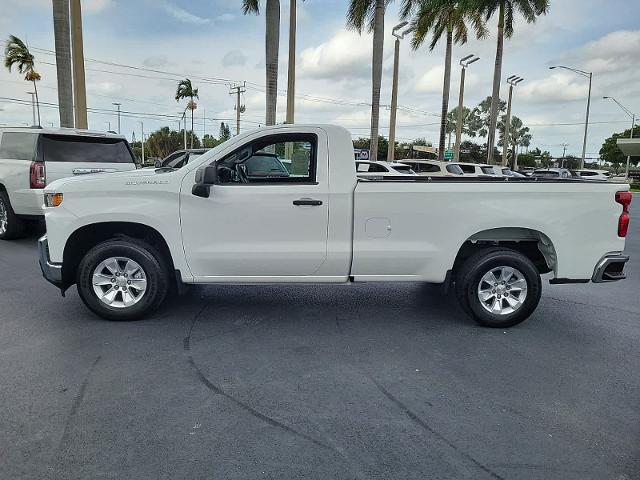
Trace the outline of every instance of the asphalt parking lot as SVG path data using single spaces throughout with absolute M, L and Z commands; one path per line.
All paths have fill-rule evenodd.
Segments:
M 452 298 L 441 296 L 436 288 L 420 285 L 281 286 L 275 287 L 212 286 L 192 288 L 186 296 L 172 299 L 149 320 L 113 324 L 89 314 L 72 288 L 65 299 L 41 278 L 36 256 L 36 235 L 18 242 L 0 243 L 0 478 L 140 479 L 370 479 L 640 479 L 640 196 L 632 207 L 632 224 L 627 245 L 632 259 L 627 266 L 628 279 L 617 284 L 549 286 L 546 282 L 540 308 L 526 323 L 505 331 L 480 328 L 464 316 Z

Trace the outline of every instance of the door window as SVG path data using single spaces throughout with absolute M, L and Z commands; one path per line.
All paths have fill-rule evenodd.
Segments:
M 316 136 L 311 134 L 285 134 L 266 137 L 244 146 L 218 162 L 218 176 L 220 184 L 282 183 L 304 183 L 315 182 L 315 176 L 317 141 Z
M 4 132 L 0 142 L 0 158 L 16 160 L 28 160 L 30 161 L 34 159 L 35 148 L 38 135 L 35 133 Z
M 103 138 L 62 135 L 42 135 L 41 146 L 45 162 L 64 162 L 87 163 L 134 163 L 134 159 L 125 139 L 115 138 Z

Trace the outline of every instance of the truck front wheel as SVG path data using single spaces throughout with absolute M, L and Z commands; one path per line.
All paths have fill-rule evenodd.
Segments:
M 77 287 L 80 297 L 88 308 L 101 317 L 108 320 L 123 321 L 139 319 L 148 314 L 160 305 L 167 293 L 169 285 L 169 277 L 160 255 L 153 247 L 142 241 L 131 239 L 114 239 L 102 243 L 94 247 L 84 256 L 79 265 L 77 275 Z
M 534 264 L 527 257 L 516 251 L 505 248 L 489 248 L 475 254 L 465 261 L 456 278 L 456 293 L 465 311 L 478 323 L 483 326 L 498 328 L 506 328 L 522 322 L 528 318 L 536 308 L 540 300 L 542 288 L 540 275 Z

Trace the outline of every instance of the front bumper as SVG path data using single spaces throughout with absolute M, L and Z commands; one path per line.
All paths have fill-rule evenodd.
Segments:
M 49 258 L 49 251 L 47 238 L 46 234 L 38 240 L 39 262 L 44 278 L 57 287 L 61 288 L 62 282 L 62 265 L 60 264 L 52 263 Z
M 629 261 L 629 256 L 621 254 L 607 254 L 600 260 L 595 269 L 591 280 L 595 283 L 611 282 L 621 280 L 627 278 L 623 271 L 625 264 Z

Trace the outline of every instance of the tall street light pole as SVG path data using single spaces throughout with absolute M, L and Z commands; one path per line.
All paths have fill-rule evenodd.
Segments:
M 141 166 L 144 166 L 145 160 L 145 149 L 144 130 L 144 125 L 142 121 L 140 122 L 141 126 Z
M 569 67 L 561 65 L 548 67 L 550 69 L 554 69 L 559 68 L 571 71 L 585 77 L 589 79 L 588 96 L 587 100 L 586 115 L 584 132 L 583 145 L 582 156 L 581 158 L 580 169 L 584 168 L 585 159 L 586 155 L 587 141 L 589 119 L 592 85 L 592 81 L 593 73 L 584 71 L 579 69 Z
M 118 134 L 122 133 L 121 132 L 120 111 L 121 112 L 120 108 L 121 104 L 116 102 L 113 103 L 113 105 L 117 107 L 117 118 Z
M 503 141 L 502 164 L 504 168 L 507 164 L 507 155 L 510 142 L 510 129 L 512 105 L 513 88 L 525 79 L 514 75 L 507 78 L 507 82 L 509 85 L 509 90 L 507 112 L 505 122 L 505 129 Z M 514 170 L 517 169 L 516 152 L 517 146 L 514 146 L 514 150 L 513 154 L 514 158 Z
M 454 160 L 459 162 L 460 156 L 460 151 L 463 121 L 463 111 L 464 93 L 466 73 L 466 68 L 471 64 L 481 59 L 473 54 L 471 54 L 464 57 L 460 60 L 461 72 L 460 89 L 459 93 L 458 114 L 456 130 L 456 139 L 454 149 Z
M 395 43 L 394 62 L 392 94 L 390 118 L 389 137 L 387 161 L 393 162 L 395 158 L 395 136 L 397 113 L 398 80 L 399 76 L 399 66 L 400 40 L 413 29 L 409 28 L 401 32 L 399 31 L 409 23 L 404 21 L 394 27 L 391 34 L 396 38 Z
M 633 132 L 635 125 L 635 115 L 632 111 L 625 107 L 613 97 L 606 96 L 602 99 L 610 99 L 614 101 L 625 113 L 631 117 L 632 121 L 630 133 L 630 137 L 628 138 L 633 138 Z M 626 169 L 625 178 L 627 179 L 629 178 L 630 160 L 630 156 L 627 156 Z

